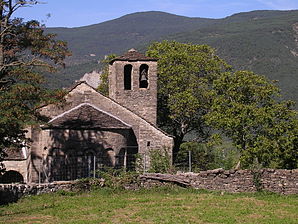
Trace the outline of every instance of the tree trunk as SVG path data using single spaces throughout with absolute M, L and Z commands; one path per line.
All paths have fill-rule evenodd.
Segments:
M 180 146 L 183 142 L 184 135 L 182 134 L 178 135 L 177 133 L 175 136 L 174 134 L 174 141 L 173 156 L 173 160 L 174 162 L 176 158 L 180 148 Z

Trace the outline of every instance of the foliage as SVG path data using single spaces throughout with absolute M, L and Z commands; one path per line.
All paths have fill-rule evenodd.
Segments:
M 262 167 L 257 160 L 256 158 L 251 165 L 250 163 L 250 165 L 249 169 L 250 167 L 253 177 L 253 183 L 257 191 L 259 192 L 263 191 L 263 186 L 261 178 L 262 178 L 262 170 L 261 172 Z
M 214 151 L 205 144 L 201 144 L 196 142 L 186 142 L 181 144 L 177 157 L 175 161 L 175 165 L 180 167 L 181 166 L 188 167 L 189 165 L 189 152 L 191 155 L 191 171 L 193 172 L 197 172 L 201 170 L 207 170 L 217 168 L 219 167 L 213 167 L 213 165 L 215 160 L 215 156 Z
M 64 195 L 60 193 L 46 194 L 28 197 L 20 200 L 19 202 L 0 207 L 0 223 L 50 223 L 48 224 L 60 223 L 141 223 L 238 223 L 246 224 L 251 223 L 283 223 L 292 224 L 297 223 L 297 217 L 298 199 L 297 195 L 281 195 L 265 193 L 232 193 L 234 194 L 216 192 L 212 192 L 190 189 L 165 189 L 153 188 L 155 189 L 136 191 L 116 191 L 108 189 L 104 189 L 73 195 Z
M 147 46 L 153 41 L 165 39 L 174 40 L 185 43 L 200 44 L 207 44 L 218 50 L 218 55 L 239 70 L 251 70 L 258 74 L 264 75 L 272 80 L 279 80 L 279 86 L 282 90 L 285 99 L 291 99 L 297 102 L 298 96 L 297 84 L 298 78 L 297 73 L 298 67 L 297 58 L 292 53 L 298 52 L 293 29 L 293 24 L 297 23 L 298 10 L 284 11 L 255 11 L 235 14 L 226 18 L 220 19 L 189 18 L 160 12 L 152 12 L 136 13 L 125 16 L 115 20 L 89 26 L 72 28 L 48 28 L 47 32 L 58 33 L 58 38 L 67 41 L 73 52 L 74 56 L 67 60 L 70 62 L 66 72 L 61 72 L 53 80 L 50 75 L 48 76 L 51 82 L 50 86 L 54 88 L 70 86 L 76 80 L 77 80 L 85 73 L 95 69 L 99 65 L 95 62 L 92 66 L 87 63 L 94 61 L 94 57 L 88 56 L 92 53 L 99 58 L 112 53 L 121 54 L 132 47 L 144 52 Z
M 223 168 L 227 170 L 232 169 L 236 164 L 239 160 L 239 156 L 236 149 L 230 146 L 231 145 L 210 146 L 208 144 L 204 144 L 196 142 L 185 142 L 181 144 L 178 154 L 174 163 L 175 167 L 179 170 L 183 169 L 185 171 L 189 170 L 189 151 L 191 154 L 191 172 L 197 172 L 203 170 L 208 170 L 218 168 Z
M 171 164 L 172 164 L 171 159 L 169 152 L 169 149 L 164 147 L 165 148 L 159 149 L 151 149 L 149 153 L 150 161 L 150 168 L 148 171 L 148 172 L 157 173 L 168 173 L 170 172 L 172 167 Z
M 100 178 L 83 178 L 78 180 L 77 180 L 75 184 L 75 189 L 76 189 L 81 192 L 84 191 L 88 191 L 97 189 L 102 187 L 103 185 L 103 180 Z
M 129 184 L 136 183 L 138 180 L 138 174 L 135 172 L 127 171 L 123 169 L 116 169 L 108 167 L 107 167 L 103 170 L 98 171 L 99 176 L 104 179 L 104 187 L 106 187 L 112 189 L 123 189 Z
M 53 71 L 56 65 L 63 65 L 63 59 L 70 54 L 67 50 L 66 42 L 55 40 L 55 35 L 51 34 L 45 34 L 43 27 L 36 21 L 23 22 L 20 18 L 13 18 L 14 11 L 27 6 L 37 4 L 37 1 L 17 1 L 9 0 L 0 2 L 0 72 L 0 162 L 3 158 L 2 152 L 3 148 L 13 145 L 21 146 L 25 144 L 24 139 L 25 133 L 23 129 L 26 122 L 32 120 L 36 114 L 36 109 L 41 101 L 48 99 L 50 93 L 42 89 L 41 86 L 43 79 L 39 74 L 44 68 L 49 71 Z
M 260 76 L 248 71 L 239 71 L 232 73 L 224 73 L 213 83 L 214 93 L 211 110 L 205 117 L 208 123 L 214 127 L 223 131 L 225 135 L 231 138 L 234 144 L 241 152 L 242 167 L 248 167 L 256 159 L 264 167 L 296 169 L 298 160 L 297 149 L 298 128 L 297 123 L 297 112 L 291 108 L 292 102 L 288 101 L 277 101 L 279 90 L 274 84 L 264 77 Z
M 108 78 L 109 74 L 109 62 L 118 56 L 114 54 L 112 54 L 107 56 L 106 56 L 104 60 L 101 61 L 101 65 L 102 69 L 100 77 L 100 81 L 101 81 L 99 86 L 98 87 L 98 91 L 105 96 L 108 96 L 109 94 L 109 82 Z
M 240 154 L 239 150 L 234 146 L 233 145 L 231 141 L 229 140 L 230 141 L 223 142 L 221 145 L 213 146 L 212 149 L 215 155 L 214 168 L 216 168 L 220 167 L 226 169 L 224 170 L 229 170 L 235 168 L 239 162 Z
M 159 125 L 175 136 L 175 152 L 177 152 L 182 141 L 185 135 L 190 132 L 195 130 L 198 135 L 198 141 L 206 141 L 210 134 L 210 129 L 204 124 L 203 116 L 208 112 L 211 99 L 210 85 L 214 79 L 222 73 L 230 68 L 222 59 L 215 55 L 215 50 L 208 46 L 204 45 L 196 45 L 179 43 L 174 41 L 155 42 L 148 48 L 147 55 L 153 57 L 159 58 L 158 65 L 158 121 Z

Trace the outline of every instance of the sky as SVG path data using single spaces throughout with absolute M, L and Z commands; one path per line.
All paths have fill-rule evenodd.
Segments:
M 153 11 L 161 11 L 189 17 L 216 18 L 223 18 L 239 12 L 246 12 L 256 10 L 289 10 L 298 9 L 298 0 L 140 0 L 67 0 L 38 0 L 43 3 L 30 7 L 25 7 L 20 9 L 16 12 L 15 16 L 23 18 L 26 20 L 36 19 L 44 24 L 48 27 L 76 27 L 90 25 L 118 18 L 124 15 L 136 12 Z

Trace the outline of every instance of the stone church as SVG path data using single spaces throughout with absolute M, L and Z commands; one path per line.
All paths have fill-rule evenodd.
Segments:
M 112 60 L 109 65 L 109 97 L 104 96 L 85 82 L 78 82 L 68 90 L 63 103 L 47 105 L 40 109 L 40 114 L 48 119 L 47 123 L 28 128 L 28 137 L 32 140 L 30 148 L 20 150 L 16 153 L 10 153 L 4 162 L 6 169 L 11 175 L 18 174 L 24 182 L 44 182 L 60 180 L 67 180 L 85 177 L 89 175 L 92 168 L 98 169 L 105 166 L 114 167 L 123 167 L 127 169 L 135 169 L 137 157 L 141 158 L 143 166 L 147 169 L 150 165 L 149 153 L 150 149 L 167 149 L 171 154 L 173 145 L 173 137 L 156 127 L 157 111 L 157 59 L 148 57 L 132 49 L 125 54 Z

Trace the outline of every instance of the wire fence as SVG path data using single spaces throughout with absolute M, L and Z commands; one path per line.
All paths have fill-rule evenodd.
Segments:
M 192 152 L 188 150 L 187 155 L 186 155 L 182 158 L 177 158 L 178 155 L 173 155 L 174 158 L 176 158 L 174 162 L 173 161 L 173 166 L 176 171 L 187 172 L 191 172 L 195 170 L 196 170 L 194 166 L 195 165 L 192 160 Z
M 150 157 L 146 154 L 126 154 L 128 155 L 108 156 L 96 156 L 92 155 L 86 156 L 49 156 L 41 162 L 39 171 L 38 175 L 39 183 L 51 182 L 56 181 L 64 181 L 73 180 L 91 177 L 95 178 L 100 177 L 100 172 L 105 171 L 109 169 L 122 169 L 125 171 L 133 171 L 137 170 L 140 172 L 146 172 L 149 167 L 148 162 Z
M 41 163 L 38 175 L 39 183 L 51 182 L 56 181 L 64 181 L 73 180 L 91 177 L 96 178 L 100 177 L 100 172 L 105 171 L 109 169 L 122 169 L 125 171 L 137 171 L 141 173 L 145 173 L 149 170 L 150 166 L 150 153 L 136 154 L 131 154 L 112 156 L 96 156 L 92 155 L 76 156 L 61 156 L 57 155 L 53 156 L 48 156 L 45 160 L 43 159 Z M 197 172 L 197 164 L 193 160 L 191 151 L 189 151 L 187 155 L 182 160 L 176 161 L 172 165 L 173 170 L 177 171 L 186 172 Z

